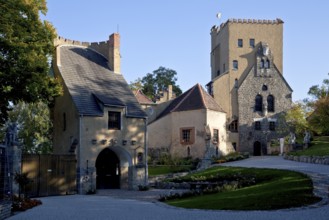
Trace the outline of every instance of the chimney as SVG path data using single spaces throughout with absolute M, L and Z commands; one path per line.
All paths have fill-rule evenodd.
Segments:
M 121 73 L 121 69 L 120 62 L 121 64 L 120 47 L 120 35 L 117 33 L 112 33 L 114 34 L 110 35 L 108 43 L 108 59 L 109 63 L 108 64 L 110 69 L 114 72 L 119 74 Z
M 168 101 L 172 99 L 173 97 L 173 87 L 174 86 L 170 85 L 168 87 Z

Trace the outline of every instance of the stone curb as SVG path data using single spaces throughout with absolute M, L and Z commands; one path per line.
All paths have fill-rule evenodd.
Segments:
M 287 160 L 291 160 L 293 161 L 307 163 L 320 164 L 325 165 L 329 165 L 329 156 L 298 156 L 288 155 L 284 155 L 284 157 L 283 158 Z

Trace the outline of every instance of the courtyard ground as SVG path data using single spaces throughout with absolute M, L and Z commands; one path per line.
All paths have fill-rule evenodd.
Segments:
M 285 160 L 280 157 L 254 157 L 244 160 L 219 165 L 222 166 L 260 167 L 264 168 L 285 169 L 299 171 L 310 175 L 315 182 L 316 191 L 326 198 L 320 203 L 307 207 L 270 211 L 210 211 L 204 210 L 175 208 L 156 201 L 159 195 L 170 191 L 154 190 L 142 192 L 138 191 L 132 191 L 112 190 L 100 191 L 95 195 L 78 195 L 49 197 L 41 198 L 43 204 L 25 212 L 19 213 L 9 218 L 10 219 L 107 219 L 124 220 L 133 219 L 137 220 L 142 219 L 151 219 L 156 220 L 167 219 L 174 220 L 179 219 L 198 220 L 205 219 L 209 220 L 216 219 L 244 220 L 259 219 L 274 220 L 291 219 L 308 220 L 312 219 L 323 220 L 328 219 L 329 213 L 328 197 L 329 177 L 329 166 L 313 164 L 301 163 Z

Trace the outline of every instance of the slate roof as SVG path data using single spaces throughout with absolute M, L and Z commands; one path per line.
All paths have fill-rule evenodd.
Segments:
M 106 58 L 100 54 L 93 50 L 85 47 L 77 46 L 60 46 L 56 48 L 60 53 L 59 59 L 60 59 L 58 67 L 61 75 L 78 110 L 79 114 L 91 116 L 102 116 L 103 112 L 97 103 L 100 102 L 105 106 L 118 106 L 126 108 L 128 117 L 147 117 L 146 113 L 141 108 L 137 100 L 122 75 L 112 72 L 108 67 Z
M 224 112 L 221 107 L 217 104 L 213 97 L 208 94 L 200 85 L 201 84 L 197 84 L 191 88 L 184 93 L 173 100 L 169 105 L 158 117 L 159 118 L 163 117 L 168 114 L 174 112 L 186 111 L 202 109 L 208 109 L 221 112 Z

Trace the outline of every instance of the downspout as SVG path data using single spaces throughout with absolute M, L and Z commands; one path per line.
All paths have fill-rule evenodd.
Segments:
M 144 179 L 145 185 L 148 185 L 148 160 L 147 162 L 148 154 L 148 134 L 147 130 L 148 118 L 146 118 L 144 119 L 145 127 L 144 143 L 145 163 L 145 181 Z
M 81 153 L 81 145 L 82 133 L 81 135 L 82 129 L 82 124 L 83 114 L 80 114 L 79 117 L 79 141 L 78 152 L 77 150 L 78 155 L 77 159 L 78 165 L 77 169 L 78 173 L 77 180 L 79 189 L 78 187 L 78 193 L 81 194 L 82 194 L 81 177 L 80 161 L 81 161 L 80 155 Z

